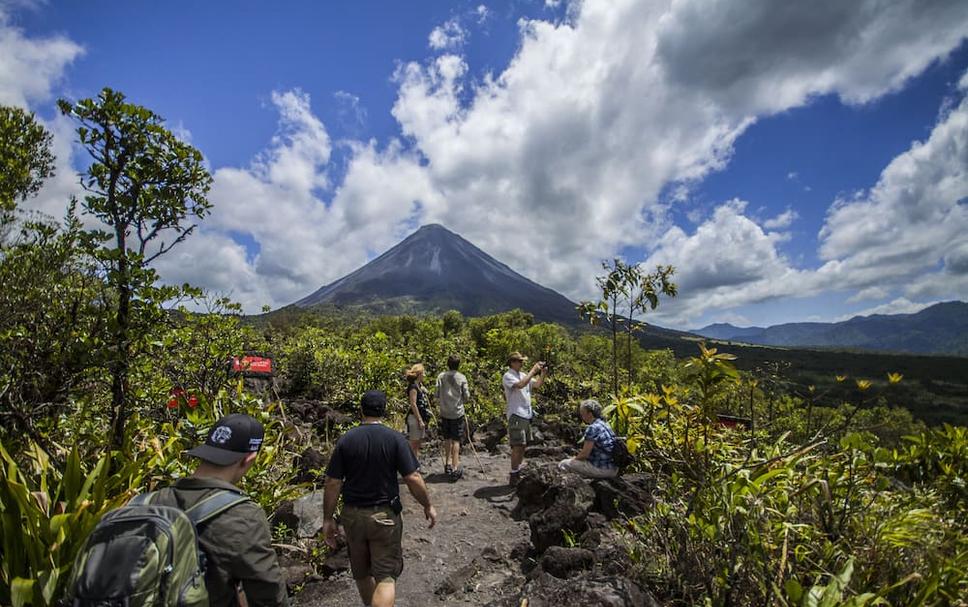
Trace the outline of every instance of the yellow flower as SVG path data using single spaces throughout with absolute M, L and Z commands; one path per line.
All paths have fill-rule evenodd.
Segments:
M 856 380 L 857 387 L 860 391 L 864 391 L 868 390 L 871 386 L 871 381 L 867 380 Z
M 899 373 L 887 373 L 887 377 L 889 384 L 897 384 L 903 379 L 903 375 Z
M 835 378 L 838 383 L 840 383 L 846 380 L 847 376 L 845 375 L 835 375 Z

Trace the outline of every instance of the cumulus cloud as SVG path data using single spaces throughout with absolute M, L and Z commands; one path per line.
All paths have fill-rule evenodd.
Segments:
M 803 3 L 745 2 L 706 2 L 699 0 L 676 2 L 659 31 L 657 55 L 671 82 L 687 91 L 703 90 L 718 100 L 724 110 L 741 115 L 777 112 L 804 103 L 810 96 L 831 93 L 850 103 L 864 103 L 898 88 L 937 58 L 945 56 L 964 39 L 968 5 L 957 0 L 926 3 L 915 0 L 899 0 L 888 5 L 878 0 L 859 0 L 852 2 L 825 0 Z
M 834 94 L 851 103 L 865 102 L 896 88 L 959 44 L 968 21 L 968 4 L 956 0 L 932 3 L 899 2 L 886 9 L 873 1 L 815 3 L 780 7 L 768 0 L 743 3 L 742 10 L 732 2 L 589 0 L 571 5 L 567 21 L 522 20 L 519 49 L 503 72 L 474 75 L 460 52 L 467 32 L 453 19 L 429 34 L 434 58 L 402 63 L 394 77 L 399 93 L 392 110 L 404 138 L 397 142 L 352 142 L 345 177 L 336 184 L 331 179 L 332 142 L 326 127 L 312 112 L 309 96 L 297 90 L 273 93 L 271 103 L 281 118 L 277 135 L 247 167 L 217 167 L 211 196 L 216 210 L 184 253 L 205 254 L 206 273 L 172 255 L 160 262 L 163 275 L 174 282 L 190 277 L 204 286 L 233 291 L 249 310 L 289 303 L 366 262 L 421 223 L 441 222 L 533 279 L 577 299 L 592 296 L 599 261 L 630 245 L 652 251 L 649 262 L 677 264 L 683 296 L 671 309 L 678 318 L 690 318 L 710 307 L 730 307 L 829 285 L 860 289 L 877 285 L 891 265 L 869 264 L 851 253 L 856 249 L 881 258 L 876 237 L 855 223 L 857 205 L 887 205 L 880 183 L 863 197 L 837 202 L 822 233 L 824 267 L 815 272 L 795 268 L 778 250 L 784 228 L 797 218 L 792 210 L 757 225 L 739 200 L 721 205 L 690 234 L 672 225 L 668 211 L 675 201 L 660 199 L 669 184 L 692 184 L 728 164 L 735 140 L 759 117 L 802 105 L 816 95 Z M 950 273 L 963 266 L 954 241 L 948 240 L 948 258 L 935 252 L 918 258 L 950 261 Z M 937 175 L 949 174 L 953 164 L 939 155 L 928 160 L 946 163 Z M 964 111 L 960 105 L 945 116 L 945 125 Z M 939 285 L 910 282 L 927 293 Z M 904 256 L 917 248 L 904 242 Z M 239 242 L 257 243 L 247 251 Z
M 840 322 L 845 321 L 857 316 L 862 316 L 900 314 L 912 314 L 918 312 L 939 302 L 940 301 L 918 302 L 914 302 L 902 297 L 893 300 L 887 303 L 872 307 L 855 313 L 844 315 L 834 320 L 833 322 Z
M 279 131 L 269 148 L 247 167 L 216 169 L 210 199 L 214 204 L 213 215 L 204 222 L 202 231 L 156 262 L 162 277 L 170 283 L 191 282 L 231 296 L 251 312 L 266 304 L 276 307 L 289 304 L 361 265 L 405 236 L 422 201 L 433 200 L 435 194 L 418 160 L 395 141 L 380 151 L 374 143 L 353 143 L 352 157 L 343 180 L 328 198 L 327 166 L 331 155 L 330 137 L 321 121 L 312 113 L 309 95 L 298 91 L 272 93 L 272 105 L 279 114 Z M 257 244 L 257 251 L 249 256 L 237 237 L 242 234 Z
M 925 141 L 914 143 L 908 151 L 898 156 L 884 169 L 875 185 L 869 190 L 849 198 L 837 200 L 830 209 L 819 235 L 821 242 L 819 253 L 825 262 L 817 272 L 838 284 L 860 287 L 894 285 L 905 286 L 909 293 L 939 293 L 947 282 L 949 296 L 964 296 L 964 278 L 968 270 L 968 205 L 961 202 L 968 194 L 968 96 L 942 117 Z
M 50 103 L 53 89 L 64 77 L 65 72 L 73 61 L 83 55 L 84 48 L 64 36 L 41 38 L 28 38 L 22 30 L 11 25 L 10 16 L 12 5 L 0 2 L 0 104 L 17 106 L 34 111 L 45 104 Z M 40 212 L 55 218 L 63 217 L 71 197 L 81 193 L 77 175 L 73 166 L 73 151 L 74 128 L 72 123 L 58 114 L 52 120 L 36 119 L 53 135 L 52 150 L 55 156 L 55 176 L 47 180 L 37 196 L 27 201 L 23 206 L 27 210 Z M 31 8 L 27 5 L 18 8 Z
M 456 49 L 463 45 L 467 36 L 467 32 L 461 25 L 457 18 L 452 18 L 434 29 L 429 36 L 428 41 L 431 48 L 435 50 L 441 50 Z M 486 18 L 486 8 L 482 5 L 484 12 L 482 13 L 479 6 L 477 12 L 481 19 Z
M 8 10 L 0 3 L 0 104 L 29 107 L 31 103 L 45 101 L 50 99 L 52 88 L 62 77 L 67 66 L 83 53 L 83 47 L 63 36 L 55 36 L 39 39 L 26 37 L 22 30 L 11 25 Z
M 771 230 L 784 229 L 790 226 L 795 220 L 799 218 L 799 214 L 795 210 L 788 208 L 787 210 L 773 218 L 767 220 L 763 222 L 763 227 Z

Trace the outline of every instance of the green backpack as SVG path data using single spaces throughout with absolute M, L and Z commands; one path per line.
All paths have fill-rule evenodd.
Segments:
M 141 606 L 188 607 L 208 607 L 209 599 L 204 580 L 205 570 L 205 556 L 198 543 L 198 528 L 226 510 L 249 499 L 246 495 L 221 489 L 184 511 L 177 507 L 152 504 L 157 494 L 153 492 L 136 496 L 127 505 L 107 513 L 91 533 L 84 548 L 76 557 L 68 586 L 68 604 L 74 607 Z

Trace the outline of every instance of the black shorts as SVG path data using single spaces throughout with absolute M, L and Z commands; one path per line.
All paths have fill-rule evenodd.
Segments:
M 462 441 L 465 428 L 465 423 L 463 415 L 462 417 L 455 419 L 449 419 L 441 417 L 439 425 L 442 438 L 451 440 Z

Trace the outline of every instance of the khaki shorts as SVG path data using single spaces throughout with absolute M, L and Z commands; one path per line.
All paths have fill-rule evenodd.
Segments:
M 509 444 L 512 446 L 524 446 L 530 444 L 534 440 L 531 420 L 520 417 L 521 416 L 513 415 L 508 419 L 508 432 Z
M 406 416 L 407 432 L 407 438 L 412 441 L 422 440 L 426 438 L 426 425 L 425 429 L 421 430 L 416 417 L 411 413 Z
M 343 525 L 348 546 L 351 571 L 354 579 L 373 577 L 377 583 L 389 580 L 395 580 L 403 571 L 402 536 L 402 518 L 387 506 L 367 507 L 357 507 L 345 505 L 342 512 L 341 521 Z

